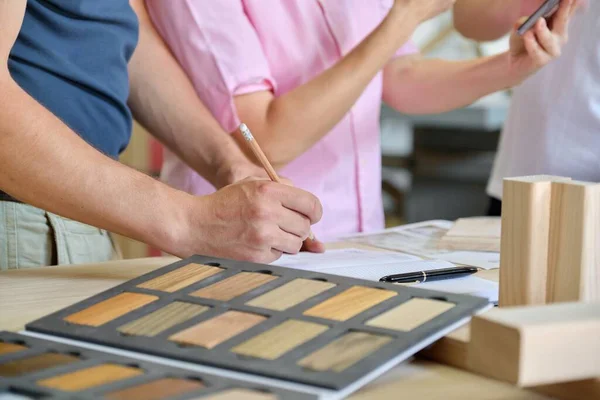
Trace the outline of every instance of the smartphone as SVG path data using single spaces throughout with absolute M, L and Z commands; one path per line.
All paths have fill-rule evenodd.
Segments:
M 517 30 L 518 34 L 522 36 L 534 26 L 539 19 L 551 16 L 553 12 L 557 6 L 560 2 L 560 0 L 546 0 L 540 7 L 537 11 L 532 14 Z

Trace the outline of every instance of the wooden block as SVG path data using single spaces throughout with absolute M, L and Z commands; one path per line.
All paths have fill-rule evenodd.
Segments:
M 246 293 L 267 283 L 278 278 L 279 277 L 263 273 L 245 272 L 240 272 L 240 273 L 194 292 L 190 293 L 190 296 L 205 298 L 223 301 L 227 301 Z
M 324 332 L 328 330 L 327 326 L 310 322 L 295 320 L 287 320 L 281 324 L 246 341 L 234 347 L 231 351 L 238 354 L 269 360 L 274 360 L 291 350 L 312 339 Z
M 304 312 L 304 315 L 340 321 L 345 321 L 398 294 L 394 291 L 358 286 L 354 286 L 339 294 L 328 299 Z
M 172 293 L 198 282 L 223 271 L 223 268 L 192 263 L 177 269 L 138 285 L 138 287 L 153 290 L 168 292 Z
M 413 298 L 388 311 L 383 313 L 372 319 L 366 322 L 366 325 L 387 329 L 407 332 L 417 328 L 453 308 L 455 304 L 448 302 L 438 300 L 419 298 Z
M 76 392 L 92 388 L 98 386 L 145 374 L 143 370 L 136 368 L 112 364 L 103 364 L 48 378 L 38 381 L 37 384 L 41 386 L 68 392 Z
M 573 182 L 557 183 L 552 184 L 552 196 L 551 219 L 547 297 L 547 302 L 600 301 L 600 183 Z
M 341 372 L 352 366 L 361 360 L 393 340 L 392 337 L 362 332 L 350 332 L 335 340 L 324 347 L 309 355 L 298 362 L 299 365 L 311 370 L 318 371 L 330 371 Z
M 209 307 L 183 302 L 176 301 L 168 305 L 138 319 L 128 323 L 118 328 L 118 331 L 129 335 L 154 337 L 162 332 L 188 320 L 210 309 Z
M 472 218 L 466 218 L 458 219 L 453 226 L 440 240 L 437 248 L 460 251 L 481 251 L 500 252 L 501 223 L 501 219 L 497 217 L 474 217 Z
M 259 307 L 279 311 L 284 311 L 305 301 L 336 286 L 332 283 L 319 281 L 308 279 L 298 278 L 266 293 L 246 303 L 248 306 Z
M 552 384 L 594 378 L 600 376 L 600 304 L 562 303 L 544 306 L 517 307 L 493 310 L 483 315 L 474 317 L 471 323 L 471 339 L 468 352 L 470 369 L 487 376 L 525 387 Z
M 12 343 L 0 342 L 0 355 L 2 355 L 16 352 L 25 350 L 28 348 L 22 345 Z
M 548 249 L 552 182 L 564 181 L 570 179 L 550 176 L 534 176 L 530 177 L 504 179 L 501 240 L 500 275 L 500 287 L 499 306 L 512 306 L 546 304 L 546 284 L 548 265 Z
M 189 392 L 196 391 L 203 388 L 204 384 L 199 381 L 187 379 L 175 378 L 166 377 L 130 387 L 106 394 L 104 397 L 109 400 L 129 400 L 133 399 L 156 400 L 162 400 L 177 397 Z
M 211 319 L 207 320 L 188 328 L 169 337 L 169 340 L 183 344 L 195 346 L 200 346 L 211 349 L 218 345 L 266 320 L 265 316 L 237 311 L 228 311 Z
M 418 353 L 418 356 L 443 364 L 448 365 L 465 370 L 469 370 L 468 361 L 468 348 L 470 340 L 470 325 L 465 325 L 442 338 L 427 348 Z
M 85 325 L 96 327 L 100 326 L 132 311 L 158 300 L 157 296 L 135 293 L 125 292 L 108 299 L 95 304 L 85 309 L 64 318 L 64 320 L 74 324 Z

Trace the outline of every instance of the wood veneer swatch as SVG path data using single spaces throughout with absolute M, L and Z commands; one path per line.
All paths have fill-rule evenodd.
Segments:
M 117 331 L 130 335 L 153 337 L 168 329 L 186 321 L 210 309 L 210 307 L 188 303 L 176 301 L 145 316 L 119 327 Z
M 365 325 L 399 331 L 410 331 L 416 328 L 449 310 L 456 306 L 452 303 L 431 299 L 413 298 L 412 299 L 368 321 Z
M 317 371 L 329 371 L 342 372 L 367 356 L 393 340 L 392 337 L 362 332 L 350 332 L 337 339 L 320 349 L 299 361 L 298 364 L 306 368 Z
M 54 353 L 45 353 L 34 356 L 10 361 L 0 365 L 0 376 L 5 377 L 17 377 L 23 375 L 58 366 L 80 361 L 79 357 L 64 354 Z
M 4 342 L 0 342 L 0 355 L 2 355 L 16 352 L 26 350 L 27 348 L 28 347 L 22 345 L 11 343 Z
M 103 364 L 52 377 L 38 381 L 37 384 L 41 386 L 69 392 L 75 392 L 126 379 L 141 375 L 144 373 L 141 369 L 114 364 Z
M 98 327 L 132 311 L 158 300 L 158 296 L 136 293 L 125 292 L 113 297 L 93 305 L 83 310 L 68 316 L 64 318 L 65 321 L 76 324 Z
M 288 309 L 326 291 L 336 286 L 336 284 L 308 279 L 298 278 L 247 302 L 247 305 L 278 311 L 283 311 Z
M 264 359 L 272 360 L 276 359 L 287 352 L 300 345 L 307 342 L 322 333 L 329 329 L 327 326 L 315 323 L 297 320 L 288 320 L 279 325 L 252 338 L 234 347 L 231 351 L 238 354 Z
M 199 398 L 195 398 L 191 400 L 237 400 L 241 399 L 248 400 L 277 400 L 277 396 L 270 393 L 263 392 L 246 389 L 230 389 L 222 392 Z
M 198 282 L 223 271 L 222 268 L 211 266 L 192 263 L 140 284 L 136 287 L 152 290 L 162 291 L 172 293 Z
M 133 399 L 154 400 L 159 400 L 168 399 L 203 388 L 204 384 L 199 381 L 176 378 L 164 378 L 130 387 L 104 395 L 104 397 L 110 400 L 129 400 Z
M 191 296 L 217 300 L 227 301 L 239 296 L 278 278 L 279 277 L 263 273 L 247 272 L 240 272 L 240 273 L 211 285 L 194 292 L 190 293 Z
M 378 304 L 388 299 L 397 295 L 397 293 L 393 291 L 360 286 L 354 286 L 337 295 L 328 299 L 304 312 L 304 315 L 334 320 L 341 321 L 345 321 Z
M 205 347 L 211 349 L 223 342 L 251 328 L 267 319 L 265 316 L 237 311 L 228 311 L 211 319 L 202 322 L 168 337 L 170 341 L 189 345 Z

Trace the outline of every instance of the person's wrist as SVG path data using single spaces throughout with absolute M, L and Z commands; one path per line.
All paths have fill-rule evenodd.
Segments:
M 535 73 L 535 69 L 524 69 L 519 63 L 515 62 L 515 57 L 509 51 L 498 56 L 502 59 L 502 62 L 508 72 L 506 78 L 507 83 L 506 87 L 514 87 L 519 85 L 534 73 Z
M 198 208 L 200 204 L 197 197 L 182 191 L 165 186 L 166 190 L 157 191 L 157 195 L 160 205 L 153 220 L 153 228 L 148 231 L 150 237 L 146 242 L 168 253 L 181 257 L 186 257 L 194 254 L 193 245 L 191 239 L 201 241 L 202 232 L 193 232 L 193 222 L 199 212 Z

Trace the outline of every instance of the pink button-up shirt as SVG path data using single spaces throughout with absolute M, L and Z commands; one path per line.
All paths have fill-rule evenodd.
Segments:
M 267 90 L 279 96 L 307 82 L 337 62 L 357 45 L 381 22 L 393 4 L 393 0 L 147 0 L 150 13 L 158 29 L 193 82 L 200 97 L 226 131 L 233 132 L 240 123 L 232 98 L 238 95 Z M 295 185 L 317 195 L 324 206 L 323 220 L 312 229 L 318 238 L 325 240 L 348 234 L 382 228 L 384 223 L 381 191 L 380 108 L 382 93 L 382 74 L 378 73 L 352 108 L 336 126 L 309 150 L 281 170 L 281 175 L 291 179 Z M 161 177 L 168 183 L 180 189 L 196 194 L 209 194 L 215 189 L 175 156 L 167 152 Z M 418 50 L 408 43 L 397 55 L 413 53 Z

